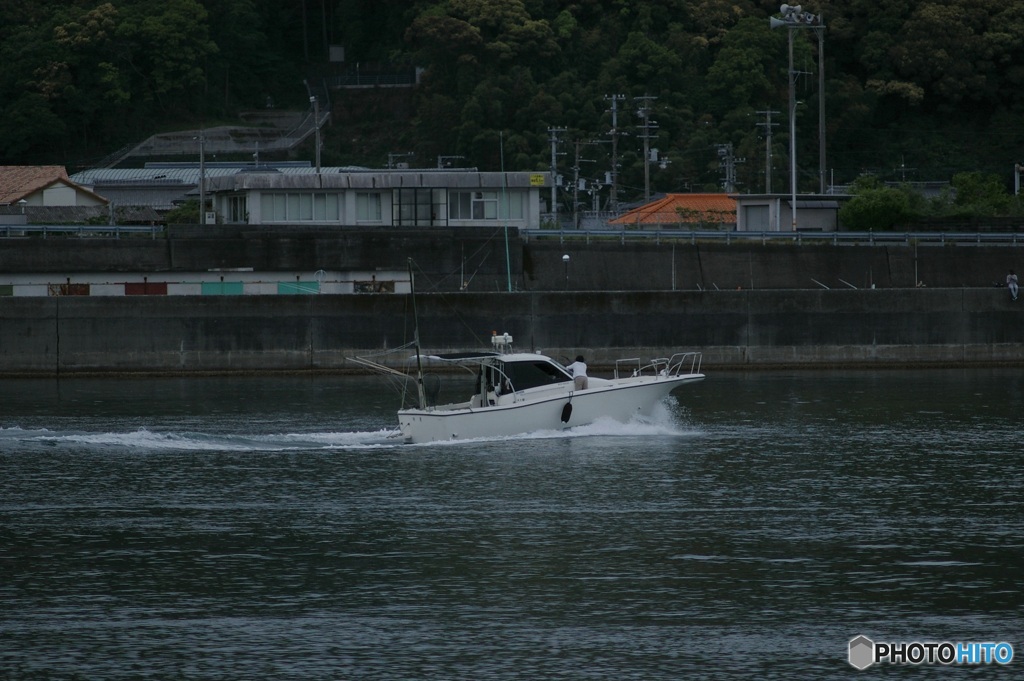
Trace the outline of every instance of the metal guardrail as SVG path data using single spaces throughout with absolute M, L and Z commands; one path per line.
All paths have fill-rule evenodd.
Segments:
M 123 235 L 148 235 L 153 239 L 164 234 L 164 227 L 160 225 L 146 226 L 124 226 L 118 225 L 96 226 L 68 225 L 0 225 L 0 237 L 22 237 L 31 234 L 40 234 L 45 239 L 48 235 L 63 236 L 100 237 L 111 237 L 118 239 Z
M 405 71 L 383 73 L 371 72 L 361 73 L 357 71 L 335 76 L 330 76 L 323 79 L 325 86 L 332 88 L 357 88 L 380 87 L 410 87 L 416 85 L 416 74 L 414 69 Z
M 763 245 L 768 243 L 851 245 L 897 244 L 910 245 L 1011 245 L 1024 244 L 1024 232 L 878 232 L 746 231 L 693 230 L 581 229 L 521 229 L 519 233 L 527 239 L 544 240 L 556 239 L 560 242 L 584 240 L 588 244 L 594 241 L 618 240 L 621 244 L 630 241 L 686 241 L 692 244 L 701 241 L 732 243 L 759 242 Z
M 762 244 L 775 243 L 851 245 L 898 244 L 911 245 L 1024 245 L 1024 232 L 812 232 L 684 230 L 584 229 L 576 230 L 520 229 L 519 233 L 528 240 L 584 241 L 588 244 L 595 241 L 617 240 L 621 243 L 628 241 L 670 241 L 736 243 L 758 242 Z M 163 236 L 167 231 L 163 225 L 0 225 L 0 237 L 21 237 L 36 233 L 45 238 L 49 235 L 91 237 L 133 235 Z

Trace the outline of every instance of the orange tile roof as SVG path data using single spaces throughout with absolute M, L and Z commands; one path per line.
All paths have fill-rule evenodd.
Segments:
M 698 193 L 686 194 L 671 194 L 628 212 L 610 221 L 609 224 L 621 224 L 662 225 L 703 223 L 720 224 L 732 224 L 736 222 L 736 201 L 726 194 L 716 193 Z

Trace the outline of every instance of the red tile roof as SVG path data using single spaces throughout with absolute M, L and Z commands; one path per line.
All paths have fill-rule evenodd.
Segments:
M 670 225 L 703 223 L 716 225 L 723 224 L 734 224 L 736 220 L 736 201 L 726 194 L 714 193 L 703 193 L 681 194 L 668 194 L 662 198 L 628 212 L 610 221 L 609 224 L 630 225 Z
M 89 194 L 104 202 L 107 200 L 71 181 L 64 166 L 0 166 L 0 205 L 15 204 L 20 200 L 57 183 L 61 183 L 74 188 L 79 191 Z

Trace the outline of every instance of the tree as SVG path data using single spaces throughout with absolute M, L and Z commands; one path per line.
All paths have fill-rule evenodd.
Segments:
M 955 196 L 951 212 L 959 216 L 1000 216 L 1008 214 L 1013 200 L 997 175 L 974 171 L 957 173 L 952 177 L 952 185 Z
M 911 218 L 910 202 L 906 194 L 897 189 L 884 186 L 875 176 L 867 176 L 858 179 L 851 187 L 853 198 L 846 202 L 840 210 L 838 217 L 844 228 L 855 231 L 886 230 Z
M 206 88 L 204 65 L 208 57 L 216 53 L 218 47 L 209 39 L 206 9 L 196 0 L 141 0 L 125 7 L 123 20 L 115 31 L 117 66 L 133 80 L 133 87 L 145 103 L 157 109 L 184 113 L 201 102 Z
M 786 63 L 779 58 L 786 40 L 785 33 L 772 32 L 764 20 L 759 18 L 742 19 L 723 39 L 722 45 L 707 73 L 708 89 L 715 96 L 714 109 L 716 113 L 723 114 L 738 107 L 755 108 L 770 103 L 779 89 L 777 76 L 780 63 Z M 802 47 L 807 41 L 800 41 Z
M 200 222 L 199 201 L 195 199 L 190 199 L 178 206 L 167 213 L 165 217 L 167 224 L 197 224 Z

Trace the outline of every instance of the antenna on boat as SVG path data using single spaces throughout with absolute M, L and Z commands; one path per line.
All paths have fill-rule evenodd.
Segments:
M 408 258 L 408 266 L 414 326 L 414 338 L 413 340 L 415 349 L 417 366 L 417 374 L 416 378 L 417 388 L 418 405 L 420 409 L 424 409 L 426 405 L 422 366 L 421 351 L 416 303 L 415 287 L 412 258 Z

